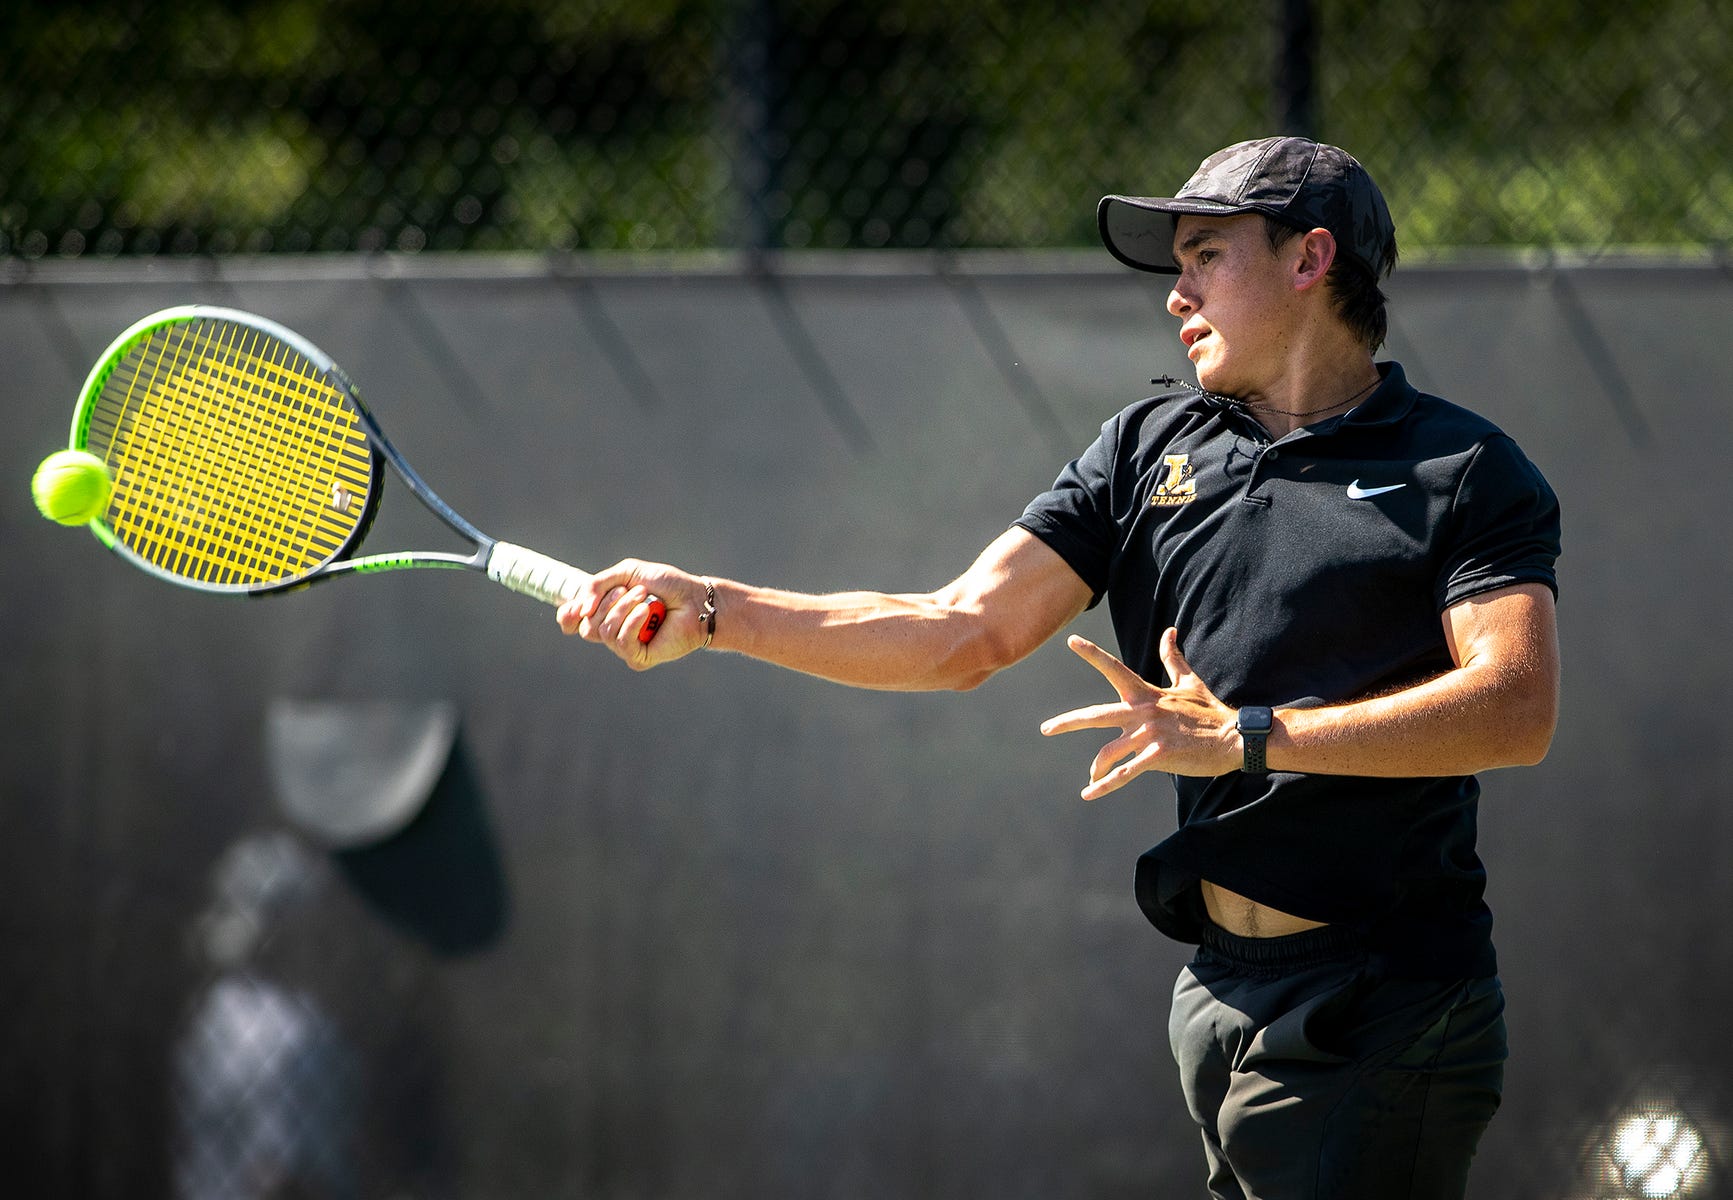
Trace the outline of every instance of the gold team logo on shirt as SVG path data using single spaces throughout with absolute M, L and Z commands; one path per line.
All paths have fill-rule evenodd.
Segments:
M 1157 485 L 1151 500 L 1151 506 L 1172 506 L 1186 504 L 1196 499 L 1196 486 L 1193 467 L 1189 462 L 1189 454 L 1165 455 L 1164 462 L 1168 470 L 1165 478 Z

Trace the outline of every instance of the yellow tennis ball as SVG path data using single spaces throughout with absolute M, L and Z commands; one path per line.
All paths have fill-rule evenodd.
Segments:
M 84 450 L 57 451 L 44 459 L 33 476 L 32 489 L 37 508 L 47 518 L 68 526 L 84 524 L 104 513 L 111 491 L 111 478 L 102 460 Z

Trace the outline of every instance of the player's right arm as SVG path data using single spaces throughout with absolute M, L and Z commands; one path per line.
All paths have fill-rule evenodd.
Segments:
M 715 589 L 717 615 L 711 648 L 737 652 L 773 664 L 855 687 L 909 691 L 975 688 L 999 670 L 1021 660 L 1080 614 L 1090 601 L 1090 589 L 1055 551 L 1021 528 L 1013 527 L 989 545 L 969 568 L 953 582 L 928 594 L 893 594 L 865 591 L 810 595 L 709 578 Z M 663 564 L 626 560 L 595 575 L 557 613 L 562 630 L 606 646 L 633 667 L 642 669 L 681 657 L 704 643 L 700 617 L 706 598 L 706 580 Z M 658 635 L 646 646 L 636 640 L 650 593 L 664 599 L 669 613 Z

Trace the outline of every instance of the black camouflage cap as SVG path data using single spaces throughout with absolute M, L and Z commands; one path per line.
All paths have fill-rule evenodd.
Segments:
M 1208 156 L 1174 197 L 1105 196 L 1098 205 L 1100 236 L 1112 254 L 1127 265 L 1152 272 L 1178 274 L 1172 250 L 1175 217 L 1179 214 L 1218 215 L 1260 212 L 1301 229 L 1324 228 L 1335 237 L 1339 250 L 1355 257 L 1380 279 L 1393 267 L 1396 251 L 1394 226 L 1382 195 L 1362 165 L 1340 148 L 1299 137 L 1274 137 L 1238 143 Z

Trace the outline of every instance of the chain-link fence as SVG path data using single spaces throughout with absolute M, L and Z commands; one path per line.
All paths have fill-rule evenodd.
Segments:
M 1384 183 L 1409 248 L 1474 245 L 1721 244 L 1733 219 L 1733 15 L 1719 0 L 1278 0 L 1242 5 L 1112 0 L 1073 6 L 990 0 L 851 2 L 844 0 L 339 0 L 181 0 L 14 0 L 0 21 L 0 252 L 23 258 L 275 251 L 1060 246 L 1092 240 L 1094 199 L 1106 190 L 1167 190 L 1214 147 L 1290 124 L 1351 148 Z

